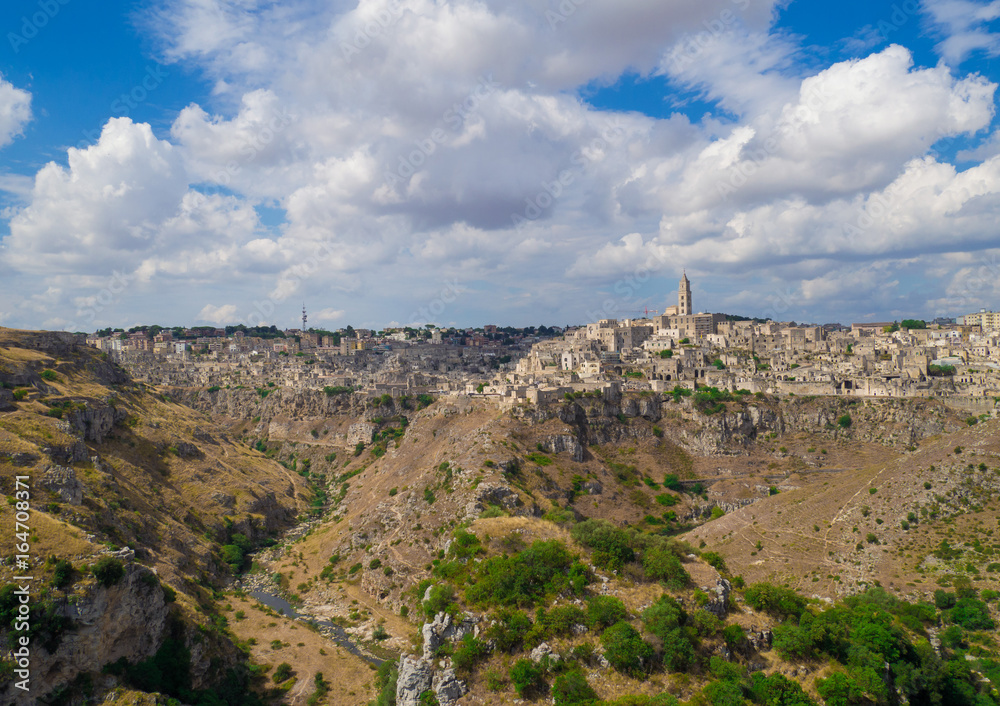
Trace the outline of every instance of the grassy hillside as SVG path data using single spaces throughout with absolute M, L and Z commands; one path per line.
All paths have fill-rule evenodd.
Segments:
M 32 575 L 32 615 L 42 615 L 33 694 L 39 695 L 77 692 L 84 680 L 93 694 L 99 669 L 123 656 L 133 664 L 180 643 L 189 671 L 176 684 L 205 688 L 246 662 L 215 603 L 218 589 L 231 579 L 233 555 L 270 542 L 308 508 L 313 493 L 303 478 L 230 438 L 227 432 L 202 414 L 138 385 L 97 351 L 64 334 L 0 330 L 0 490 L 11 517 L 10 530 L 0 534 L 0 552 L 5 558 L 27 554 L 26 564 L 16 565 L 11 558 L 0 567 L 0 588 L 9 585 L 14 575 Z M 133 614 L 116 617 L 120 624 L 99 626 L 110 634 L 120 634 L 119 645 L 111 644 L 78 615 L 93 607 L 98 624 L 105 600 L 136 606 Z M 105 583 L 98 570 L 110 561 L 123 565 L 124 576 Z M 156 680 L 144 682 L 123 667 L 116 671 L 122 682 L 174 688 Z M 29 530 L 18 538 L 13 527 L 14 511 L 27 511 Z M 128 620 L 153 618 L 163 623 L 135 626 L 137 633 L 129 632 Z M 0 665 L 1 687 L 10 687 L 10 661 Z M 5 641 L 13 636 L 11 616 L 7 615 L 0 626 Z M 86 659 L 66 651 L 77 645 L 90 645 Z M 164 590 L 149 594 L 143 586 L 160 584 Z

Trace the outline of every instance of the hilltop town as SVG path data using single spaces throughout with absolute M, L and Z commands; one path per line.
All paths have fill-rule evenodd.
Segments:
M 944 397 L 971 411 L 990 411 L 1000 396 L 1000 314 L 984 311 L 951 320 L 812 325 L 746 319 L 715 313 L 694 313 L 691 283 L 685 274 L 678 285 L 677 303 L 660 314 L 634 319 L 604 319 L 578 327 L 500 328 L 492 324 L 476 329 L 398 327 L 377 331 L 347 327 L 336 332 L 272 327 L 178 328 L 141 327 L 127 332 L 106 330 L 88 337 L 88 342 L 112 356 L 140 380 L 163 385 L 355 390 L 375 395 L 410 396 L 429 392 L 486 397 L 504 406 L 553 400 L 577 393 L 609 389 L 662 392 L 703 387 L 740 394 L 751 393 L 861 397 Z

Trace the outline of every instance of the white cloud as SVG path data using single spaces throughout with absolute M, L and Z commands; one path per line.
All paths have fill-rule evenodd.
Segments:
M 0 75 L 0 148 L 12 143 L 13 139 L 23 134 L 24 127 L 32 118 L 31 106 L 32 94 L 16 87 Z
M 309 316 L 320 322 L 329 322 L 340 321 L 345 317 L 346 311 L 343 309 L 326 308 L 316 313 Z
M 234 304 L 229 304 L 218 306 L 207 304 L 201 310 L 197 317 L 199 321 L 205 321 L 217 325 L 223 325 L 231 323 L 236 319 L 238 309 Z
M 980 51 L 988 56 L 1000 56 L 1000 34 L 991 31 L 988 24 L 1000 18 L 1000 1 L 981 2 L 974 0 L 924 0 L 922 7 L 929 15 L 934 26 L 943 36 L 936 48 L 945 59 L 954 64 L 960 63 L 970 55 Z
M 462 290 L 438 318 L 458 321 L 471 312 L 501 319 L 583 316 L 599 293 L 636 273 L 667 274 L 687 265 L 695 272 L 741 278 L 750 267 L 756 280 L 737 287 L 768 298 L 790 277 L 797 301 L 818 304 L 860 290 L 857 271 L 885 283 L 870 299 L 893 309 L 903 305 L 898 269 L 921 268 L 928 254 L 984 249 L 997 216 L 996 137 L 960 154 L 965 172 L 926 156 L 941 136 L 983 136 L 994 118 L 995 85 L 978 75 L 915 65 L 910 50 L 896 45 L 862 58 L 809 69 L 800 57 L 802 40 L 773 29 L 776 2 L 631 0 L 552 3 L 548 0 L 335 0 L 165 0 L 150 21 L 165 61 L 182 63 L 215 83 L 212 99 L 181 109 L 166 136 L 126 119 L 111 119 L 96 146 L 68 152 L 66 164 L 47 164 L 36 176 L 23 206 L 14 206 L 0 265 L 25 278 L 60 272 L 63 306 L 91 308 L 115 268 L 132 277 L 128 295 L 105 305 L 100 316 L 118 315 L 116 307 L 158 305 L 154 292 L 172 293 L 182 315 L 226 317 L 247 321 L 252 313 L 293 324 L 302 300 L 332 320 L 402 320 L 441 299 L 442 281 Z M 697 91 L 714 109 L 698 120 L 595 109 L 576 96 L 583 88 L 613 82 L 625 72 L 665 75 L 674 88 Z M 959 30 L 984 31 L 990 5 L 964 26 L 942 0 L 935 16 Z M 227 305 L 205 305 L 197 293 L 210 286 Z M 738 301 L 719 289 L 719 302 Z

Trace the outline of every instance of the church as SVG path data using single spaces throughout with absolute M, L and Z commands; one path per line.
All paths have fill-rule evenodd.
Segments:
M 691 288 L 691 284 L 685 272 L 679 282 L 677 304 L 666 308 L 663 315 L 657 316 L 652 318 L 655 334 L 672 330 L 676 330 L 679 338 L 689 338 L 692 342 L 702 339 L 707 335 L 717 333 L 719 324 L 725 322 L 726 318 L 723 314 L 693 313 L 693 304 Z

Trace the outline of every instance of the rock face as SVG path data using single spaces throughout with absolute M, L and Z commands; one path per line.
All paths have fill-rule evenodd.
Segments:
M 396 700 L 397 706 L 420 706 L 420 695 L 432 689 L 433 675 L 433 668 L 430 662 L 410 656 L 404 656 L 400 661 L 397 683 Z
M 65 602 L 58 607 L 59 613 L 73 621 L 74 627 L 64 634 L 55 652 L 50 654 L 39 644 L 31 644 L 31 686 L 33 694 L 45 695 L 60 685 L 70 683 L 80 672 L 99 672 L 104 665 L 124 657 L 134 663 L 154 654 L 161 644 L 167 620 L 168 610 L 161 587 L 150 569 L 131 562 L 132 551 L 125 550 L 117 556 L 128 561 L 124 566 L 125 574 L 118 584 L 108 587 L 90 583 L 81 594 L 76 594 L 76 603 Z M 0 692 L 0 703 L 18 703 L 13 685 L 8 683 L 6 690 Z
M 348 429 L 347 439 L 348 445 L 355 445 L 359 443 L 370 444 L 376 429 L 375 425 L 367 422 L 359 422 L 351 425 Z
M 449 613 L 439 612 L 432 622 L 424 624 L 422 629 L 423 639 L 423 659 L 432 659 L 439 648 L 446 642 L 457 642 L 469 634 L 478 635 L 477 619 L 472 614 L 466 614 L 460 622 L 456 622 Z
M 713 614 L 720 619 L 724 619 L 728 611 L 728 601 L 732 588 L 730 582 L 723 578 L 719 578 L 714 589 L 707 589 L 710 599 L 703 607 L 703 609 Z
M 420 695 L 432 690 L 441 706 L 454 706 L 469 689 L 459 680 L 450 664 L 450 660 L 446 660 L 440 669 L 436 670 L 432 661 L 439 648 L 447 642 L 456 643 L 467 635 L 478 635 L 478 622 L 475 616 L 467 613 L 457 622 L 447 613 L 439 612 L 431 622 L 423 624 L 423 656 L 419 658 L 414 656 L 405 656 L 400 660 L 396 696 L 397 706 L 420 706 Z
M 460 698 L 468 691 L 465 685 L 457 679 L 453 668 L 446 668 L 439 673 L 435 674 L 432 681 L 432 688 L 438 701 L 441 706 L 455 706 Z
M 85 409 L 76 409 L 69 413 L 66 418 L 72 432 L 86 440 L 96 443 L 102 443 L 104 439 L 112 430 L 115 425 L 124 421 L 127 416 L 126 412 L 108 404 L 88 401 Z
M 555 454 L 566 451 L 570 453 L 574 461 L 581 462 L 585 459 L 585 453 L 584 448 L 574 436 L 567 434 L 550 436 L 541 442 L 542 446 L 548 453 Z
M 47 466 L 44 474 L 39 483 L 42 487 L 59 494 L 63 502 L 75 505 L 82 504 L 84 487 L 77 478 L 74 469 L 60 466 Z

